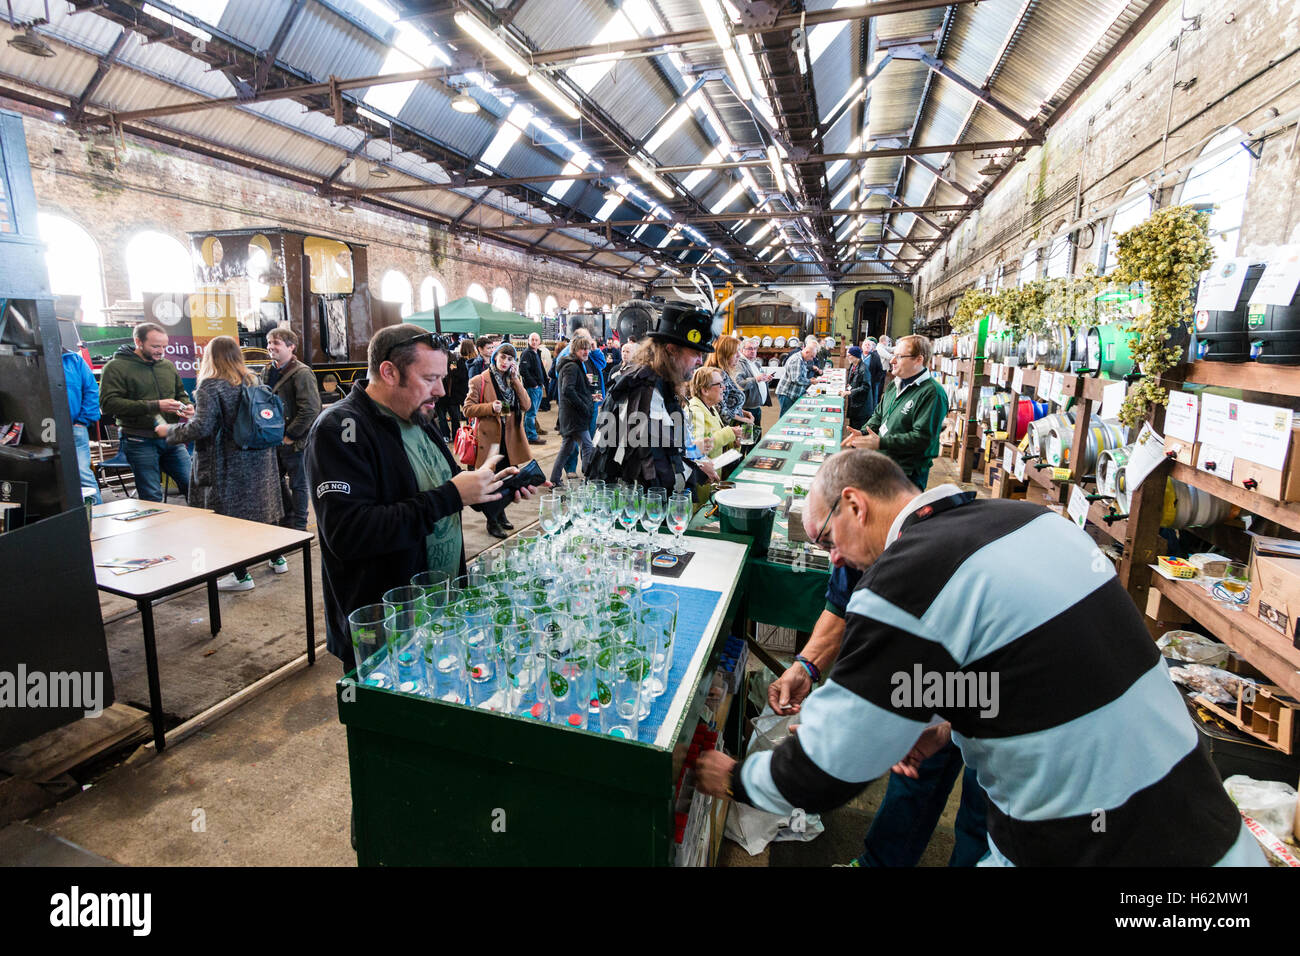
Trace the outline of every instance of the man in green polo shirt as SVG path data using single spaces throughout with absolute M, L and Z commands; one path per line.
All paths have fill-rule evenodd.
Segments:
M 898 339 L 890 365 L 893 378 L 874 413 L 861 432 L 849 427 L 841 447 L 876 449 L 894 460 L 917 487 L 924 491 L 932 463 L 939 451 L 942 426 L 948 411 L 947 393 L 927 370 L 933 349 L 930 340 L 917 334 Z

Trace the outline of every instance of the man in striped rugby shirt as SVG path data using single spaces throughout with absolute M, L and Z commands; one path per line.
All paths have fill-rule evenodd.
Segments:
M 776 813 L 821 812 L 843 804 L 896 763 L 914 766 L 952 737 L 988 795 L 989 849 L 983 865 L 1265 865 L 1264 858 L 1227 795 L 1138 612 L 1108 561 L 1080 528 L 1040 506 L 1009 500 L 981 499 L 950 484 L 920 494 L 894 462 L 877 452 L 853 449 L 829 458 L 814 481 L 804 520 L 811 539 L 865 572 L 849 602 L 844 647 L 824 685 L 805 700 L 797 733 L 777 748 L 738 763 L 722 754 L 705 754 L 697 771 L 700 789 Z M 1006 593 L 1008 569 L 1016 574 L 1017 596 Z

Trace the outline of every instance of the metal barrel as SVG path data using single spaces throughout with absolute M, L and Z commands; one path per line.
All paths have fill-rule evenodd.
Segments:
M 1229 502 L 1219 499 L 1196 487 L 1188 485 L 1175 479 L 1171 479 L 1173 487 L 1174 507 L 1173 521 L 1166 526 L 1175 529 L 1210 526 L 1222 523 L 1232 517 L 1233 507 Z
M 1122 447 L 1103 450 L 1098 457 L 1096 472 L 1098 493 L 1114 497 L 1116 473 L 1128 463 L 1132 453 L 1133 443 Z
M 1087 350 L 1086 365 L 1091 375 L 1116 379 L 1124 377 L 1133 371 L 1134 365 L 1129 347 L 1130 326 L 1124 322 L 1115 324 L 1089 327 L 1087 334 Z
M 1048 437 L 1053 427 L 1059 425 L 1072 426 L 1074 419 L 1074 411 L 1045 416 L 1030 423 L 1028 430 L 1029 439 L 1027 450 L 1031 456 L 1041 456 L 1045 454 Z
M 1090 424 L 1083 454 L 1083 460 L 1075 473 L 1082 475 L 1091 473 L 1097 462 L 1100 452 L 1110 448 L 1118 448 L 1123 440 L 1124 432 L 1119 422 L 1093 419 Z M 1073 427 L 1057 424 L 1049 431 L 1045 453 L 1045 460 L 1055 466 L 1065 467 L 1070 465 L 1069 459 L 1074 437 Z

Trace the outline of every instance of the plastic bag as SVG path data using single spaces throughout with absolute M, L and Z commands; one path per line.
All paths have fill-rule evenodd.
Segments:
M 1252 694 L 1256 684 L 1254 680 L 1214 667 L 1203 664 L 1192 663 L 1182 667 L 1170 668 L 1169 675 L 1174 682 L 1204 696 L 1215 703 L 1226 704 L 1234 704 L 1244 688 L 1249 687 Z
M 1228 646 L 1203 635 L 1184 630 L 1172 630 L 1161 636 L 1156 643 L 1163 656 L 1176 660 L 1193 663 L 1199 663 L 1217 667 L 1222 665 L 1228 658 L 1230 651 Z
M 797 810 L 791 815 L 769 813 L 741 803 L 734 803 L 728 812 L 725 835 L 740 845 L 751 855 L 759 854 L 770 842 L 793 841 L 809 842 L 825 830 L 818 814 L 806 815 Z M 790 723 L 798 723 L 798 714 L 778 716 L 769 705 L 756 720 L 747 753 L 754 754 L 773 749 L 790 734 Z
M 1256 780 L 1244 775 L 1235 775 L 1224 781 L 1224 787 L 1241 812 L 1251 817 L 1277 836 L 1284 837 L 1293 832 L 1297 803 L 1297 791 L 1284 782 Z

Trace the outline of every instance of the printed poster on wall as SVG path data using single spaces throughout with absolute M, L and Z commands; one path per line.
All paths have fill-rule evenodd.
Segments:
M 166 356 L 176 367 L 188 392 L 193 395 L 200 362 L 205 346 L 218 335 L 227 335 L 238 340 L 239 330 L 234 297 L 226 292 L 206 291 L 194 293 L 144 293 L 144 308 L 147 316 L 162 326 L 168 335 Z

